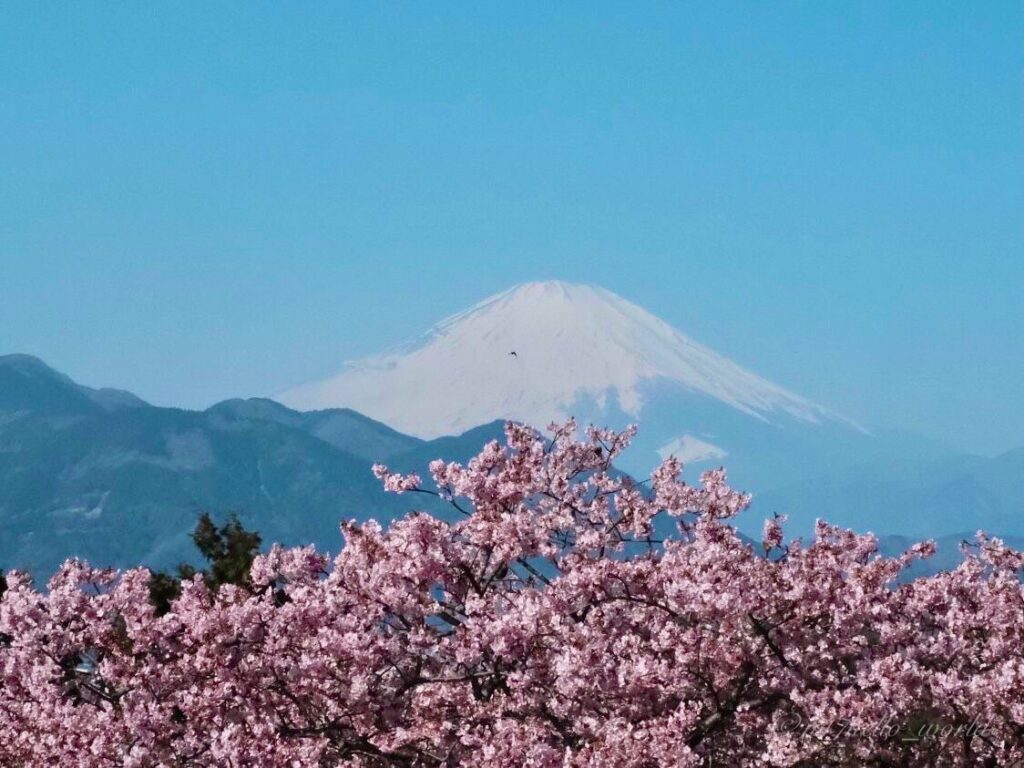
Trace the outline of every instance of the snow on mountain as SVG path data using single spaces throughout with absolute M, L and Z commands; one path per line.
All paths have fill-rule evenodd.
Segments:
M 663 459 L 673 456 L 685 463 L 698 462 L 721 459 L 728 455 L 727 451 L 720 447 L 692 435 L 684 434 L 683 436 L 673 439 L 658 449 L 659 456 Z
M 460 432 L 495 419 L 509 418 L 539 425 L 586 412 L 616 411 L 637 419 L 645 406 L 645 393 L 653 383 L 666 384 L 715 401 L 764 423 L 780 418 L 811 424 L 840 420 L 834 413 L 747 370 L 698 343 L 640 307 L 607 290 L 595 286 L 554 282 L 530 282 L 505 291 L 441 322 L 414 343 L 382 355 L 348 363 L 336 375 L 292 389 L 275 398 L 299 410 L 349 407 L 402 431 L 425 439 Z M 721 448 L 683 435 L 678 448 L 695 449 L 703 456 L 720 456 Z

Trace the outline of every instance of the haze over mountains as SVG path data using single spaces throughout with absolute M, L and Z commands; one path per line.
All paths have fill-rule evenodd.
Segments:
M 202 510 L 220 519 L 235 511 L 247 527 L 260 531 L 266 543 L 315 544 L 335 551 L 340 544 L 340 519 L 390 518 L 426 502 L 385 494 L 369 469 L 373 461 L 383 459 L 399 467 L 420 468 L 422 451 L 431 454 L 430 445 L 346 409 L 300 414 L 268 399 L 228 400 L 201 412 L 155 407 L 125 392 L 84 388 L 27 354 L 0 358 L 0 568 L 24 568 L 46 575 L 67 556 L 79 556 L 102 565 L 125 566 L 141 563 L 163 567 L 197 557 L 189 534 Z M 463 459 L 500 432 L 500 425 L 489 425 L 461 444 L 457 439 L 443 444 L 446 453 Z
M 620 427 L 639 421 L 640 435 L 620 466 L 640 478 L 671 452 L 690 463 L 690 477 L 705 467 L 725 464 L 735 485 L 755 493 L 755 507 L 739 521 L 741 529 L 755 536 L 766 514 L 789 513 L 794 534 L 808 533 L 815 518 L 890 535 L 945 537 L 945 551 L 979 527 L 1004 536 L 1024 535 L 1019 499 L 1024 498 L 1024 448 L 995 458 L 978 457 L 913 435 L 862 425 L 741 367 L 682 334 L 648 312 L 601 288 L 563 283 L 530 283 L 499 294 L 443 321 L 407 347 L 344 366 L 338 374 L 268 399 L 228 400 L 201 412 L 155 407 L 124 391 L 83 387 L 27 354 L 0 358 L 0 568 L 28 567 L 42 574 L 71 554 L 109 565 L 171 565 L 195 555 L 188 534 L 200 510 L 222 517 L 232 510 L 269 541 L 337 549 L 342 517 L 388 519 L 415 507 L 441 513 L 421 496 L 385 496 L 368 468 L 377 459 L 403 470 L 422 470 L 431 458 L 464 460 L 501 431 L 501 421 L 508 418 L 541 425 L 573 415 L 581 421 Z
M 695 341 L 643 309 L 599 287 L 558 282 L 527 283 L 494 296 L 444 320 L 410 344 L 375 357 L 348 363 L 334 376 L 284 392 L 276 398 L 298 409 L 348 406 L 410 434 L 426 437 L 458 432 L 475 424 L 508 418 L 541 425 L 573 415 L 581 421 L 620 427 L 638 422 L 641 431 L 622 467 L 644 477 L 660 458 L 671 453 L 699 468 L 723 463 L 738 486 L 754 491 L 759 512 L 785 511 L 804 532 L 818 516 L 860 528 L 920 536 L 950 534 L 983 527 L 1006 532 L 1021 530 L 1017 490 L 1024 490 L 1024 450 L 989 461 L 925 438 L 875 426 L 869 431 L 836 412 L 749 371 Z M 751 519 L 752 534 L 760 523 Z

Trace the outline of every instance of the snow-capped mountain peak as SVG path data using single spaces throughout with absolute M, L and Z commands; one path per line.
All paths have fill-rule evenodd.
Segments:
M 456 433 L 496 419 L 510 418 L 540 425 L 586 411 L 614 409 L 637 419 L 645 405 L 645 392 L 653 384 L 665 384 L 712 399 L 763 422 L 783 417 L 811 423 L 838 418 L 826 409 L 748 371 L 688 337 L 640 307 L 607 290 L 594 286 L 553 281 L 526 283 L 493 296 L 442 321 L 413 343 L 377 356 L 347 363 L 336 375 L 289 390 L 275 398 L 292 407 L 307 410 L 335 407 L 350 407 L 406 433 L 426 438 Z

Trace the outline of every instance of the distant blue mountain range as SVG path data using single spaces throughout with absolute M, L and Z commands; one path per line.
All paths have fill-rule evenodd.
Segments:
M 404 435 L 351 410 L 337 409 L 302 414 L 265 399 L 228 400 L 203 411 L 156 407 L 120 390 L 86 388 L 29 355 L 0 356 L 0 569 L 25 568 L 38 575 L 48 574 L 66 557 L 79 556 L 99 565 L 167 567 L 198 558 L 189 535 L 201 511 L 220 519 L 235 512 L 246 527 L 259 531 L 266 543 L 313 544 L 336 552 L 341 542 L 338 524 L 343 518 L 387 520 L 415 508 L 431 508 L 429 497 L 385 494 L 369 469 L 374 461 L 386 461 L 399 468 L 419 468 L 436 455 L 466 460 L 486 441 L 501 434 L 501 423 L 484 426 L 463 436 L 430 442 Z
M 342 518 L 390 520 L 415 508 L 446 515 L 448 510 L 423 495 L 385 495 L 369 468 L 375 460 L 403 471 L 424 471 L 431 458 L 465 461 L 487 441 L 501 436 L 502 422 L 491 422 L 456 436 L 424 440 L 404 434 L 347 408 L 299 412 L 267 399 L 226 400 L 202 412 L 152 406 L 127 391 L 83 387 L 30 355 L 0 356 L 0 569 L 23 568 L 43 577 L 68 556 L 79 556 L 99 565 L 169 567 L 199 557 L 188 535 L 201 511 L 221 520 L 233 512 L 268 543 L 308 544 L 336 552 L 341 542 L 337 524 Z M 755 538 L 762 518 L 773 511 L 794 512 L 794 532 L 806 534 L 811 515 L 881 534 L 884 551 L 898 552 L 914 537 L 939 537 L 940 557 L 924 569 L 947 567 L 957 560 L 956 543 L 982 527 L 1015 543 L 1023 543 L 1024 448 L 992 459 L 972 456 L 896 433 L 864 437 L 847 429 L 784 432 L 739 420 L 729 446 L 742 446 L 723 460 L 741 482 L 755 492 L 755 505 L 740 527 Z M 729 424 L 720 416 L 715 421 L 718 434 L 728 434 Z M 706 413 L 707 404 L 693 403 L 692 414 Z

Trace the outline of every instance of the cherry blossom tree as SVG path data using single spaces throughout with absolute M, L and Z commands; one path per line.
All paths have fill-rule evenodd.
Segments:
M 643 485 L 615 471 L 612 464 L 634 434 L 591 429 L 582 440 L 571 421 L 542 434 L 509 423 L 504 445 L 492 442 L 467 464 L 432 462 L 432 483 L 374 466 L 385 487 L 395 493 L 436 493 L 462 514 L 453 523 L 414 513 L 389 525 L 343 523 L 344 546 L 333 560 L 311 548 L 274 548 L 254 559 L 247 584 L 211 585 L 197 574 L 159 616 L 149 601 L 150 572 L 139 568 L 118 574 L 69 560 L 41 591 L 22 573 L 10 572 L 0 603 L 0 764 L 7 766 L 537 766 L 860 766 L 1009 765 L 1024 758 L 1024 556 L 981 534 L 953 571 L 904 583 L 899 578 L 914 558 L 929 556 L 934 545 L 921 543 L 899 558 L 880 557 L 874 539 L 819 522 L 811 541 L 786 540 L 781 516 L 766 520 L 762 544 L 752 546 L 731 525 L 750 498 L 729 488 L 723 470 L 705 472 L 697 486 L 683 482 L 680 462 L 668 458 Z M 665 518 L 672 521 L 675 535 L 658 540 Z

